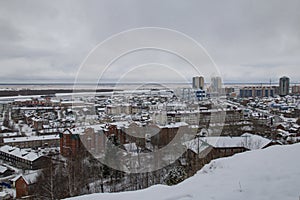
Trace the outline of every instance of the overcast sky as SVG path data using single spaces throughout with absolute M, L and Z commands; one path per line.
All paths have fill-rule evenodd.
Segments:
M 176 1 L 148 0 L 90 1 L 86 0 L 58 1 L 25 0 L 19 1 L 0 1 L 0 64 L 1 68 L 0 79 L 2 83 L 15 82 L 73 82 L 80 65 L 91 50 L 98 44 L 110 36 L 129 29 L 143 27 L 162 27 L 176 30 L 188 35 L 193 38 L 203 46 L 218 66 L 221 75 L 225 82 L 269 82 L 270 78 L 274 82 L 278 82 L 279 77 L 285 75 L 290 77 L 292 82 L 300 83 L 300 0 L 293 0 L 256 0 L 216 1 L 212 0 L 204 1 L 194 0 Z M 156 54 L 156 59 L 145 62 L 159 62 L 170 58 L 172 65 L 182 65 L 178 69 L 183 71 L 189 71 L 188 67 L 177 62 L 169 55 L 160 52 Z M 140 68 L 131 77 L 132 79 L 147 75 L 158 76 L 157 70 L 148 70 L 142 72 Z M 126 71 L 126 65 L 115 63 L 115 70 L 106 73 L 107 80 L 114 80 L 114 71 Z M 168 75 L 167 70 L 162 69 L 160 74 Z M 142 58 L 147 58 L 148 53 L 143 54 Z M 137 64 L 143 64 L 142 60 Z M 156 69 L 164 66 L 160 65 Z

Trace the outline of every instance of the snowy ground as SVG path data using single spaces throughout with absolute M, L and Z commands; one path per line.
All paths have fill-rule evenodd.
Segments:
M 207 165 L 194 176 L 175 186 L 170 187 L 161 185 L 157 185 L 144 190 L 119 193 L 94 194 L 77 197 L 72 199 L 94 199 L 117 200 L 115 199 L 130 200 L 140 199 L 147 200 L 188 200 L 192 199 L 197 200 L 201 199 L 224 200 L 285 200 L 298 200 L 300 197 L 300 163 L 299 159 L 300 151 L 300 144 L 285 146 L 275 146 L 262 150 L 257 150 L 238 154 L 232 157 L 218 159 L 213 161 Z

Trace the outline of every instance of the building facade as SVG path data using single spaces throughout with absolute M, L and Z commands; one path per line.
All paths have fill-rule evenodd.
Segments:
M 222 81 L 221 77 L 215 76 L 217 77 L 211 77 L 211 88 L 212 92 L 219 92 L 222 88 Z
M 67 129 L 62 133 L 60 135 L 60 149 L 61 155 L 65 156 L 66 157 L 70 156 L 74 156 L 80 151 L 83 146 L 80 139 L 80 135 L 83 131 L 81 132 L 78 130 L 74 128 L 72 129 Z
M 300 85 L 295 85 L 293 86 L 292 87 L 292 94 L 297 95 L 299 95 L 300 93 Z
M 204 87 L 204 77 L 200 76 L 200 78 L 198 75 L 197 77 L 193 77 L 192 82 L 193 80 L 193 88 L 196 89 L 202 89 L 203 91 Z
M 272 86 L 247 86 L 249 87 L 244 87 L 240 89 L 240 97 L 244 98 L 253 97 L 274 97 L 276 94 L 276 87 Z
M 281 77 L 279 81 L 279 95 L 281 96 L 285 96 L 289 94 L 289 89 L 290 79 L 288 77 L 284 76 L 285 77 Z
M 11 164 L 11 165 L 25 169 L 35 170 L 36 169 L 40 169 L 48 165 L 49 157 L 44 156 L 42 152 L 37 151 L 33 150 L 23 149 L 7 145 L 3 145 L 5 146 L 0 147 L 0 159 L 1 159 Z

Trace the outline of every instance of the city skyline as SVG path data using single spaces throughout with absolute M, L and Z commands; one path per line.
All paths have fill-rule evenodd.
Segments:
M 227 199 L 236 200 L 269 199 L 276 200 L 300 198 L 300 163 L 297 158 L 300 152 L 300 0 L 229 0 L 225 1 L 205 0 L 176 1 L 142 0 L 54 0 L 50 1 L 32 0 L 2 0 L 0 4 L 0 174 L 1 181 L 0 199 L 73 199 L 172 200 Z

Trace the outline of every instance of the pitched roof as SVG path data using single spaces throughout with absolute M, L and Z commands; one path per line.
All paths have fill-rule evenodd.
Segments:
M 216 148 L 230 148 L 243 147 L 250 150 L 260 149 L 263 148 L 272 142 L 271 140 L 258 135 L 254 135 L 249 133 L 246 133 L 239 137 L 219 136 L 221 137 L 207 137 L 201 138 L 202 141 Z
M 28 184 L 32 184 L 35 183 L 39 174 L 39 171 L 37 171 L 32 173 L 26 174 L 21 174 L 10 180 L 13 182 L 15 182 L 22 177 L 26 183 L 26 184 L 30 185 Z
M 199 154 L 200 153 L 209 147 L 210 147 L 210 145 L 204 142 L 199 138 L 199 141 L 198 138 L 195 138 L 195 139 L 185 142 L 184 143 L 184 144 L 187 148 L 188 149 L 192 150 L 194 153 L 198 153 L 199 150 Z

